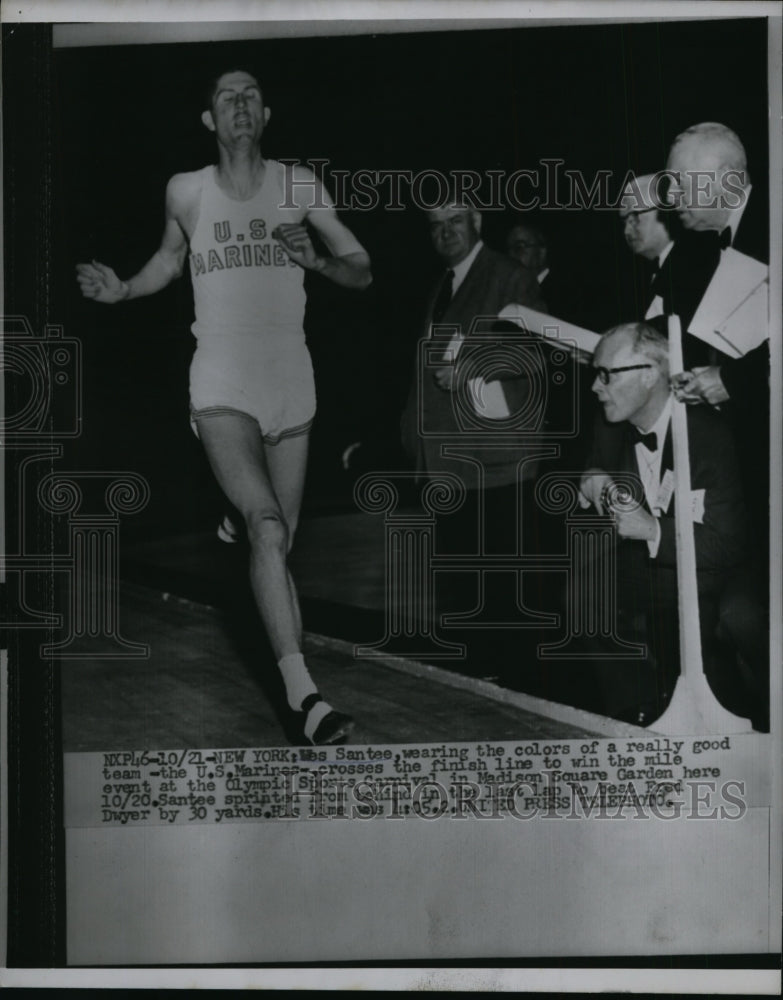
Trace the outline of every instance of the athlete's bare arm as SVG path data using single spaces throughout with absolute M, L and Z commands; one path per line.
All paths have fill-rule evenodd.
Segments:
M 340 221 L 329 197 L 318 179 L 308 169 L 295 167 L 296 185 L 290 193 L 300 201 L 306 212 L 306 220 L 320 235 L 332 256 L 320 256 L 315 252 L 306 224 L 280 224 L 271 234 L 279 242 L 294 261 L 304 268 L 316 271 L 337 284 L 350 288 L 364 289 L 372 282 L 369 256 L 346 226 Z
M 188 234 L 192 232 L 195 224 L 194 214 L 198 209 L 199 177 L 197 173 L 177 174 L 168 182 L 166 193 L 166 215 L 163 235 L 160 247 L 138 273 L 126 281 L 122 281 L 111 268 L 96 261 L 77 265 L 77 279 L 84 296 L 106 304 L 112 304 L 128 299 L 155 294 L 181 275 L 188 248 Z
M 363 250 L 336 256 L 320 256 L 316 253 L 306 226 L 299 224 L 281 224 L 273 230 L 272 236 L 278 240 L 291 258 L 306 269 L 314 270 L 338 284 L 348 288 L 365 289 L 372 281 L 369 255 Z M 313 223 L 329 246 L 329 238 L 339 226 L 346 233 L 350 232 L 337 218 L 336 214 L 332 208 L 334 226 L 325 218 L 326 210 L 319 212 L 317 224 Z

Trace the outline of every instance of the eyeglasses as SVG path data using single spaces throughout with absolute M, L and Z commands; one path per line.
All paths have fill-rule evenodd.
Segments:
M 650 364 L 639 364 L 612 368 L 607 368 L 602 366 L 594 367 L 593 370 L 597 378 L 605 385 L 609 384 L 611 374 L 628 371 L 651 368 L 654 366 Z
M 645 208 L 643 209 L 631 210 L 624 215 L 620 215 L 621 222 L 625 224 L 630 222 L 633 225 L 639 225 L 639 217 L 644 214 L 654 211 L 658 211 L 657 205 L 653 207 Z

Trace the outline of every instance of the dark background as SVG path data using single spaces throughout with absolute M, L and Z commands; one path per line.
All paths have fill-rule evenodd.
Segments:
M 327 171 L 379 170 L 536 169 L 543 158 L 561 158 L 564 170 L 581 170 L 589 183 L 599 169 L 613 171 L 613 196 L 628 169 L 642 174 L 664 168 L 671 139 L 691 123 L 716 119 L 737 130 L 746 146 L 752 175 L 765 185 L 767 168 L 766 23 L 762 20 L 557 27 L 242 42 L 63 49 L 54 53 L 53 278 L 52 317 L 84 342 L 85 430 L 68 458 L 81 467 L 132 469 L 148 477 L 153 497 L 145 512 L 129 520 L 128 530 L 165 533 L 210 524 L 221 504 L 188 421 L 187 371 L 194 344 L 189 276 L 152 298 L 110 308 L 81 300 L 74 277 L 75 262 L 97 258 L 128 278 L 153 254 L 162 233 L 164 190 L 170 175 L 216 161 L 215 139 L 200 123 L 205 81 L 213 69 L 240 62 L 256 68 L 273 115 L 262 145 L 268 157 L 328 159 Z M 351 441 L 366 440 L 363 463 L 379 469 L 398 461 L 396 430 L 420 328 L 422 303 L 436 266 L 422 212 L 411 206 L 404 211 L 343 212 L 344 220 L 371 254 L 375 281 L 360 295 L 308 275 L 307 337 L 315 366 L 319 407 L 313 438 L 305 512 L 345 507 L 351 503 L 350 478 L 340 467 L 340 454 Z M 551 240 L 553 268 L 573 299 L 570 319 L 597 330 L 639 314 L 641 277 L 614 212 L 548 210 L 539 214 Z M 488 244 L 501 248 L 514 213 L 485 212 L 484 229 Z

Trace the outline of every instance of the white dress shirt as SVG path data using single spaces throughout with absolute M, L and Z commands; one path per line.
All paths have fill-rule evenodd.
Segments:
M 469 397 L 475 410 L 479 415 L 488 419 L 506 419 L 510 414 L 501 381 L 486 382 L 481 376 L 467 380 L 467 386 Z M 483 246 L 483 242 L 479 240 L 465 258 L 450 269 L 455 273 L 452 282 L 452 298 L 465 279 L 475 259 Z M 444 355 L 445 363 L 455 363 L 464 337 L 464 331 L 461 330 L 452 337 Z
M 452 298 L 464 280 L 474 261 L 483 246 L 483 242 L 479 239 L 468 255 L 461 261 L 450 269 L 454 272 L 454 277 L 452 283 Z
M 452 301 L 458 289 L 465 279 L 475 259 L 483 246 L 483 242 L 479 240 L 464 259 L 449 269 L 453 272 L 452 285 Z M 463 333 L 461 329 L 451 340 L 444 356 L 448 363 L 454 362 L 463 338 Z
M 652 513 L 658 519 L 662 512 L 661 505 L 663 501 L 666 510 L 671 500 L 671 495 L 666 498 L 662 496 L 661 471 L 663 451 L 671 415 L 671 398 L 669 398 L 654 425 L 648 429 L 638 428 L 643 434 L 655 432 L 657 440 L 657 449 L 653 452 L 640 442 L 636 442 L 635 449 L 637 466 L 647 502 Z M 656 524 L 656 538 L 647 541 L 650 557 L 656 558 L 660 542 L 660 524 Z

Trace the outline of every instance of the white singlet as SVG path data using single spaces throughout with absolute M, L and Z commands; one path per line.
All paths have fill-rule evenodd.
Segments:
M 198 342 L 190 370 L 191 419 L 213 413 L 237 411 L 257 421 L 267 444 L 306 431 L 312 423 L 316 406 L 313 370 L 303 331 L 305 303 L 304 270 L 292 261 L 271 233 L 280 223 L 301 223 L 307 210 L 292 203 L 290 188 L 286 208 L 285 165 L 268 159 L 261 187 L 251 199 L 235 201 L 217 186 L 215 166 L 203 168 L 198 220 L 190 241 L 190 260 L 196 319 L 191 329 Z

